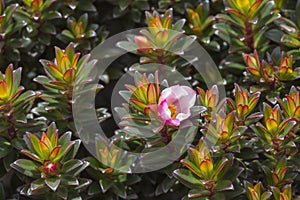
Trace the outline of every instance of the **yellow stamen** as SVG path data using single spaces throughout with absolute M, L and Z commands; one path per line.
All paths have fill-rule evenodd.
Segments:
M 177 108 L 174 104 L 170 104 L 168 107 L 169 111 L 170 109 L 171 114 L 171 118 L 173 119 L 177 116 L 178 112 L 177 114 Z

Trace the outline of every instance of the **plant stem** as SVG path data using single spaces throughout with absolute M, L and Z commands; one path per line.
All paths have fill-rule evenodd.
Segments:
M 254 33 L 252 28 L 252 24 L 248 21 L 245 21 L 244 25 L 245 25 L 244 33 L 245 39 L 244 43 L 250 48 L 250 52 L 253 52 L 254 50 Z

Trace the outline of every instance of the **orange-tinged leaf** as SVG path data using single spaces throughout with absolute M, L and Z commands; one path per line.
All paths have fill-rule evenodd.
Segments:
M 300 118 L 300 104 L 296 109 L 294 113 L 294 116 L 292 117 L 299 118 Z
M 145 102 L 147 102 L 147 86 L 142 84 L 143 83 L 138 83 L 137 91 L 135 91 L 139 94 L 137 94 L 138 96 L 137 98 L 142 101 Z
M 58 64 L 58 70 L 62 73 L 60 74 L 64 74 L 70 67 L 71 69 L 71 63 L 69 59 L 66 54 L 64 54 L 61 59 L 60 61 L 59 59 L 57 66 Z
M 201 172 L 206 178 L 210 179 L 211 172 L 213 171 L 213 164 L 211 160 L 210 159 L 206 159 L 201 162 L 199 167 Z
M 266 121 L 266 127 L 269 131 L 270 132 L 271 132 L 273 136 L 274 136 L 274 135 L 278 129 L 278 124 L 276 120 L 274 119 L 268 118 Z
M 40 149 L 39 142 L 39 138 L 35 135 L 31 133 L 26 133 L 26 135 L 28 139 L 29 140 L 32 147 L 36 154 L 40 157 L 42 157 L 42 151 Z
M 282 58 L 280 66 L 285 66 L 292 67 L 292 60 L 293 60 L 292 56 L 289 56 Z
M 7 86 L 8 92 L 9 90 L 10 95 L 14 95 L 12 94 L 10 94 L 14 91 L 13 88 L 14 77 L 13 72 L 13 66 L 11 63 L 7 68 L 5 74 L 5 78 Z
M 66 82 L 71 83 L 75 78 L 76 70 L 75 68 L 71 68 L 69 69 L 64 73 L 63 78 Z
M 161 30 L 160 32 L 159 30 L 155 36 L 155 39 L 159 42 L 160 46 L 158 47 L 163 47 L 163 46 L 168 39 L 169 38 L 169 34 L 167 30 Z
M 286 195 L 287 199 L 288 200 L 292 200 L 292 189 L 291 185 L 288 185 L 288 186 L 284 188 L 282 193 Z
M 152 22 L 152 26 L 154 26 L 158 28 L 158 29 L 162 29 L 163 28 L 160 17 L 159 16 L 155 16 L 153 21 Z
M 237 113 L 239 117 L 244 116 L 246 116 L 248 113 L 249 109 L 248 105 L 240 104 L 237 106 Z
M 5 80 L 1 80 L 3 81 L 0 81 L 0 99 L 7 100 L 9 94 L 8 93 L 8 88 L 7 84 Z
M 234 123 L 234 112 L 229 113 L 226 117 L 225 120 L 225 121 L 227 129 L 228 130 L 224 130 L 226 131 L 230 132 L 228 133 L 232 132 Z
M 201 105 L 205 106 L 205 97 L 206 93 L 205 92 L 202 88 L 198 87 L 196 88 L 199 95 L 200 101 L 201 101 Z
M 244 104 L 248 105 L 248 97 L 247 90 L 245 90 L 241 92 L 237 92 L 236 96 L 237 98 L 237 103 L 236 101 L 237 105 L 240 104 Z
M 128 100 L 131 101 L 135 106 L 138 110 L 143 111 L 145 110 L 143 109 L 145 109 L 147 105 L 143 102 L 139 100 L 131 98 Z
M 201 178 L 203 178 L 202 174 L 200 172 L 198 168 L 197 170 L 197 168 L 194 164 L 187 160 L 182 160 L 181 163 L 183 165 L 186 167 L 196 175 Z
M 263 0 L 256 0 L 251 6 L 248 13 L 249 13 L 249 16 L 254 17 L 258 10 Z
M 146 76 L 146 74 L 143 74 L 141 78 L 141 85 L 148 85 L 149 84 L 148 80 Z
M 242 19 L 246 18 L 245 17 L 245 15 L 239 11 L 235 9 L 227 8 L 226 7 L 225 11 L 231 13 L 236 16 Z
M 60 49 L 60 48 L 55 46 L 55 55 L 56 61 L 60 61 L 65 53 L 64 54 L 64 50 Z
M 272 174 L 272 179 L 274 183 L 275 186 L 279 181 L 279 178 L 277 174 L 273 173 Z
M 272 118 L 276 120 L 278 122 L 280 122 L 281 112 L 279 105 L 276 105 L 271 113 L 270 118 Z
M 39 146 L 43 156 L 41 157 L 44 159 L 48 159 L 49 158 L 50 150 L 49 146 L 47 146 L 47 144 L 45 142 L 41 141 L 39 142 Z
M 35 154 L 34 154 L 31 152 L 27 150 L 21 150 L 21 153 L 29 157 L 34 160 L 39 161 L 37 162 L 42 162 L 39 157 Z
M 256 185 L 254 185 L 253 189 L 254 187 L 254 190 L 259 192 L 260 194 L 261 188 L 261 182 L 257 183 Z
M 154 47 L 151 43 L 147 38 L 148 37 L 142 36 L 135 36 L 134 39 L 135 43 L 141 48 L 147 48 Z
M 57 157 L 60 151 L 61 147 L 62 146 L 58 146 L 54 148 L 51 152 L 49 156 L 49 160 L 52 160 Z
M 289 111 L 289 112 L 293 112 L 296 108 L 296 103 L 293 98 L 290 97 L 292 96 L 288 96 L 286 97 L 287 101 L 287 107 Z
M 257 68 L 258 64 L 256 59 L 254 59 L 256 58 L 248 54 L 245 54 L 243 55 L 244 61 L 248 67 L 257 69 L 258 67 Z
M 251 200 L 260 200 L 260 199 L 257 193 L 253 188 L 249 188 L 250 193 L 251 197 Z
M 207 107 L 209 107 L 215 109 L 218 103 L 218 96 L 214 94 L 210 96 L 207 103 Z
M 79 23 L 78 21 L 74 28 L 74 32 L 73 32 L 76 36 L 77 38 L 81 37 L 85 30 L 84 29 L 83 24 L 80 20 Z
M 249 105 L 248 103 L 249 107 L 249 110 L 252 111 L 255 107 L 257 104 L 260 97 L 261 92 L 260 94 L 260 92 L 256 92 L 252 94 L 249 100 Z
M 43 0 L 32 0 L 31 4 L 31 8 L 35 10 L 39 10 L 43 4 Z
M 49 138 L 47 134 L 46 136 L 46 133 L 43 132 L 41 137 L 40 141 L 44 142 L 49 148 L 50 149 L 54 148 L 53 147 Z
M 194 12 L 193 12 L 191 16 L 191 20 L 194 26 L 195 25 L 200 26 L 201 25 L 201 21 L 199 16 L 198 13 Z
M 172 29 L 172 15 L 168 15 L 168 13 L 164 18 L 162 24 L 162 26 L 166 29 Z
M 155 103 L 153 104 L 157 103 L 158 100 L 156 94 L 155 88 L 153 84 L 154 83 L 149 83 L 147 90 L 147 95 L 148 103 Z
M 193 160 L 191 161 L 194 163 L 198 166 L 200 165 L 200 161 L 204 159 L 204 156 L 201 151 L 200 153 L 199 150 L 194 148 L 190 148 L 189 151 L 191 155 Z
M 255 69 L 256 68 L 246 67 L 247 72 L 256 77 L 260 77 L 260 73 L 259 70 Z
M 220 136 L 219 136 L 222 141 L 223 139 L 223 141 L 228 139 L 229 135 L 227 131 L 223 131 L 221 134 L 220 132 Z
M 48 65 L 47 63 L 47 70 L 50 74 L 52 76 L 57 80 L 62 80 L 63 75 L 56 66 L 53 65 L 49 63 Z

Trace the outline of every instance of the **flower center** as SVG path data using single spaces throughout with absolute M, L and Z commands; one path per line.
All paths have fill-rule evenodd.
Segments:
M 170 109 L 171 114 L 171 118 L 173 119 L 177 116 L 178 112 L 177 114 L 177 108 L 174 104 L 170 104 L 168 107 L 169 111 Z

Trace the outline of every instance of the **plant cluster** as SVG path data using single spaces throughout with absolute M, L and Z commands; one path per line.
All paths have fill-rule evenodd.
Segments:
M 176 199 L 223 200 L 227 199 L 244 200 L 300 200 L 300 87 L 299 83 L 300 73 L 300 0 L 217 0 L 213 1 L 149 0 L 106 0 L 102 1 L 82 0 L 0 0 L 0 199 Z M 95 69 L 97 61 L 90 56 L 91 50 L 110 36 L 135 27 L 144 27 L 139 33 L 115 44 L 116 48 L 130 52 L 116 60 L 101 77 L 98 85 L 95 110 L 100 126 L 105 127 L 110 138 L 106 144 L 101 141 L 95 141 L 95 156 L 83 145 L 73 118 L 74 91 L 78 86 L 93 84 L 92 80 L 86 79 Z M 201 44 L 218 66 L 224 80 L 207 88 L 204 78 L 193 65 L 193 61 L 204 58 L 181 58 L 192 49 L 195 42 Z M 128 156 L 123 152 L 150 153 L 162 148 L 171 154 L 175 152 L 182 153 L 171 163 L 162 169 L 141 174 L 132 173 L 135 169 L 135 157 Z M 117 107 L 110 109 L 110 104 L 103 100 L 119 78 L 126 73 L 130 74 L 134 81 L 118 92 L 125 102 Z M 114 111 L 118 116 L 120 121 L 116 125 L 110 117 Z M 163 64 L 172 69 L 165 74 Z M 225 88 L 226 97 L 222 96 L 221 88 Z M 185 142 L 190 145 L 182 147 L 180 142 Z M 157 163 L 164 155 L 157 155 Z M 173 143 L 172 149 L 167 148 Z

